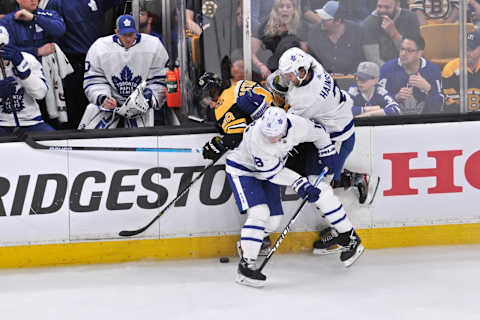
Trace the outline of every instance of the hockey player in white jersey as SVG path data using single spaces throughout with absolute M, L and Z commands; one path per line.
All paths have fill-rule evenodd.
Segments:
M 166 66 L 168 62 L 168 54 L 160 40 L 156 37 L 136 32 L 134 18 L 129 15 L 121 15 L 116 22 L 116 30 L 114 35 L 101 38 L 94 42 L 87 53 L 84 80 L 84 89 L 87 97 L 90 102 L 80 123 L 79 129 L 110 128 L 116 128 L 120 120 L 124 122 L 124 127 L 144 127 L 153 126 L 153 117 L 154 109 L 160 108 L 164 98 Z M 133 92 L 134 96 L 128 99 Z
M 289 48 L 281 57 L 279 61 L 279 68 L 274 74 L 275 81 L 271 81 L 271 87 L 279 93 L 283 93 L 289 106 L 289 113 L 317 121 L 324 126 L 329 136 L 329 145 L 323 149 L 316 148 L 311 144 L 305 144 L 302 151 L 306 154 L 305 165 L 306 175 L 318 175 L 325 165 L 329 167 L 329 174 L 333 175 L 334 185 L 339 182 L 346 159 L 353 149 L 355 142 L 354 124 L 352 110 L 352 100 L 347 93 L 343 91 L 337 86 L 335 81 L 313 57 L 298 48 Z M 342 235 L 334 222 L 332 225 L 338 232 L 329 237 L 322 237 L 314 243 L 314 253 L 324 253 L 326 249 L 336 245 L 340 238 L 348 235 Z M 363 189 L 359 188 L 361 203 L 365 202 L 368 187 Z M 335 157 L 321 159 L 323 152 L 334 153 Z
M 36 99 L 42 99 L 46 96 L 48 88 L 42 69 L 41 65 L 35 57 L 25 52 L 21 52 L 19 48 L 9 44 L 9 33 L 5 27 L 0 26 L 0 54 L 4 62 L 6 77 L 3 79 L 3 73 L 0 82 L 0 134 L 5 134 L 12 133 L 17 124 L 14 117 L 13 110 L 15 110 L 18 120 L 18 125 L 26 131 L 53 131 L 54 129 L 43 121 Z
M 349 236 L 341 238 L 341 243 L 344 248 L 340 258 L 346 267 L 355 262 L 364 250 L 360 240 L 346 214 L 342 205 L 334 195 L 330 184 L 321 182 L 318 188 L 311 185 L 307 178 L 285 167 L 289 151 L 296 145 L 306 142 L 313 142 L 319 150 L 324 150 L 331 144 L 329 136 L 321 124 L 292 114 L 288 115 L 283 109 L 276 107 L 270 107 L 265 112 L 263 116 L 249 125 L 244 132 L 242 141 L 239 146 L 227 155 L 226 166 L 227 177 L 232 189 L 236 203 L 241 213 L 247 213 L 247 219 L 241 231 L 241 242 L 242 256 L 238 267 L 237 282 L 241 284 L 259 287 L 263 286 L 266 280 L 266 276 L 256 269 L 256 261 L 264 235 L 264 229 L 272 224 L 278 225 L 283 214 L 280 190 L 280 185 L 291 186 L 303 198 L 314 204 L 323 214 L 326 219 L 335 225 L 339 232 Z M 322 156 L 323 161 L 334 156 L 334 154 L 325 152 Z

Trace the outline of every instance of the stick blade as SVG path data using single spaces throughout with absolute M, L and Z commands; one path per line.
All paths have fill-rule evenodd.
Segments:
M 136 235 L 144 231 L 145 230 L 143 227 L 142 229 L 136 230 L 124 230 L 119 232 L 119 236 L 126 237 L 128 237 Z

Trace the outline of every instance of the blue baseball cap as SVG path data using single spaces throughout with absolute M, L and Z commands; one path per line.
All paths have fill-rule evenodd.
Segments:
M 337 1 L 327 1 L 324 6 L 320 9 L 315 10 L 316 13 L 320 15 L 320 17 L 324 20 L 333 20 L 339 8 L 339 2 Z
M 137 31 L 135 26 L 135 22 L 134 18 L 130 15 L 125 14 L 117 18 L 116 23 L 116 30 L 117 28 L 119 34 L 121 35 L 125 35 L 127 33 L 136 33 Z

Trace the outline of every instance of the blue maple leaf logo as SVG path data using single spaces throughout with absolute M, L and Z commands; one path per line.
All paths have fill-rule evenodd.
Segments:
M 112 77 L 112 81 L 114 84 L 117 91 L 122 97 L 127 98 L 136 88 L 142 81 L 142 76 L 133 76 L 133 73 L 129 67 L 125 66 L 120 73 L 120 77 L 114 76 Z
M 24 88 L 20 87 L 16 92 L 13 96 L 12 94 L 15 110 L 17 113 L 22 111 L 25 107 L 24 102 Z M 5 99 L 0 98 L 1 112 L 4 113 L 11 114 L 12 112 L 11 100 L 8 98 L 3 98 Z

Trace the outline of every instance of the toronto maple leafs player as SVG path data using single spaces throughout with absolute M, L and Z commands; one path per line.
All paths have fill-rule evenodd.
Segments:
M 165 87 L 165 77 L 168 54 L 161 42 L 158 38 L 149 35 L 136 32 L 134 18 L 129 15 L 121 15 L 116 22 L 116 29 L 114 35 L 101 38 L 94 42 L 87 54 L 84 79 L 84 90 L 90 103 L 87 107 L 78 129 L 111 128 L 116 127 L 121 119 L 126 127 L 142 127 L 153 126 L 153 109 L 160 108 Z M 137 88 L 142 88 L 145 87 L 135 99 L 128 99 Z
M 290 108 L 287 112 L 317 121 L 324 127 L 328 134 L 330 143 L 319 149 L 317 145 L 307 144 L 303 145 L 302 152 L 305 156 L 305 175 L 319 175 L 324 165 L 329 168 L 328 174 L 333 175 L 334 184 L 340 180 L 343 167 L 348 156 L 352 152 L 355 142 L 355 136 L 352 109 L 352 100 L 348 94 L 340 89 L 328 72 L 310 55 L 298 48 L 291 48 L 284 52 L 279 61 L 279 68 L 274 74 L 274 78 L 270 82 L 270 87 L 285 95 L 286 101 Z M 331 247 L 344 238 L 348 238 L 350 234 L 343 231 L 339 231 L 334 221 L 332 225 L 338 232 L 329 237 L 322 237 L 314 243 L 314 253 L 322 253 L 327 248 Z M 365 202 L 366 198 L 361 197 L 359 202 Z M 364 188 L 364 192 L 368 192 L 368 188 Z
M 241 230 L 241 245 L 242 253 L 235 282 L 246 285 L 260 287 L 264 285 L 267 277 L 256 268 L 256 260 L 261 246 L 265 228 L 272 223 L 278 223 L 279 219 L 283 214 L 280 190 L 280 185 L 291 186 L 303 198 L 314 204 L 323 214 L 326 219 L 335 225 L 341 234 L 349 235 L 339 240 L 344 249 L 340 257 L 345 266 L 349 266 L 356 261 L 364 250 L 360 240 L 347 216 L 341 203 L 334 195 L 329 183 L 321 182 L 318 188 L 311 185 L 307 178 L 285 167 L 289 152 L 296 145 L 306 142 L 313 142 L 318 149 L 322 150 L 331 144 L 330 138 L 322 125 L 302 117 L 286 113 L 282 108 L 272 107 L 266 109 L 262 117 L 250 124 L 244 131 L 242 141 L 239 146 L 227 155 L 226 166 L 227 177 L 233 192 L 235 200 L 241 213 L 247 212 L 247 218 Z
M 0 80 L 0 134 L 12 133 L 17 124 L 14 116 L 13 109 L 18 117 L 18 125 L 22 127 L 25 131 L 52 131 L 55 130 L 43 121 L 36 99 L 43 99 L 46 95 L 48 88 L 42 69 L 41 65 L 35 57 L 29 53 L 21 52 L 19 48 L 9 44 L 9 33 L 5 27 L 0 26 L 0 54 L 3 60 L 6 76 Z

